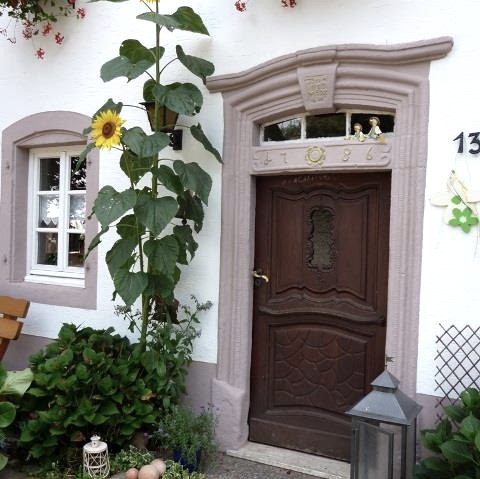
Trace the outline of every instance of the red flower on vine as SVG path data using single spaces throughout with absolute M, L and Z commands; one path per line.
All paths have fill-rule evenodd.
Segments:
M 58 44 L 62 44 L 64 40 L 64 36 L 62 36 L 60 32 L 57 32 L 55 35 L 55 42 Z
M 294 8 L 297 4 L 296 5 L 296 0 L 281 0 L 282 5 L 283 7 L 287 7 Z
M 41 48 L 38 48 L 36 51 L 36 55 L 38 59 L 43 59 L 45 55 L 45 51 Z
M 49 22 L 47 22 L 43 27 L 42 34 L 43 36 L 47 36 L 52 30 L 53 28 L 51 23 Z
M 85 10 L 84 8 L 78 8 L 76 14 L 77 12 L 77 19 L 83 19 L 85 16 L 86 15 Z
M 234 4 L 235 7 L 238 11 L 242 12 L 246 10 L 246 2 L 239 0 L 237 0 Z

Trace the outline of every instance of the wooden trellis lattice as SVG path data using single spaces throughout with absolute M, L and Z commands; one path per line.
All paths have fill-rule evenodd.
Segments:
M 436 410 L 437 421 L 440 421 L 443 416 L 443 406 L 454 403 L 462 391 L 469 387 L 474 387 L 478 388 L 480 384 L 480 327 L 475 329 L 470 326 L 466 326 L 460 329 L 456 326 L 452 325 L 446 328 L 440 324 L 442 332 L 436 339 L 437 347 L 437 354 L 435 358 L 436 366 L 435 380 L 436 388 L 442 395 L 438 400 L 435 406 Z

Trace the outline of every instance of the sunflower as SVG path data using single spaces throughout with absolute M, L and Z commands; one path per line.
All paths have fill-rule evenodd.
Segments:
M 95 143 L 98 148 L 107 148 L 111 149 L 111 147 L 120 143 L 121 132 L 119 128 L 123 125 L 124 121 L 115 111 L 109 109 L 101 112 L 95 116 L 91 125 L 92 129 L 92 135 L 95 140 Z

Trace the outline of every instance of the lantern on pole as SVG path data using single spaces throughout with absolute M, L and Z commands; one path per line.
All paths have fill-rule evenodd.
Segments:
M 108 477 L 110 469 L 107 444 L 101 441 L 99 436 L 95 435 L 90 438 L 92 441 L 84 445 L 83 450 L 83 470 L 89 477 L 102 478 Z
M 352 417 L 352 444 L 351 467 L 351 479 L 412 479 L 415 460 L 416 428 L 416 419 L 422 407 L 398 389 L 399 380 L 385 370 L 371 383 L 373 390 L 355 405 L 351 410 L 346 413 Z

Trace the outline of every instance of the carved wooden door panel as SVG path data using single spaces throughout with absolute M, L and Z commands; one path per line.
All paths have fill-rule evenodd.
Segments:
M 269 282 L 255 279 L 251 381 L 250 440 L 347 460 L 350 454 L 350 421 L 344 413 L 369 391 L 369 383 L 384 369 L 389 242 L 390 173 L 362 173 L 358 174 L 329 174 L 263 177 L 257 178 L 255 269 L 269 277 Z

